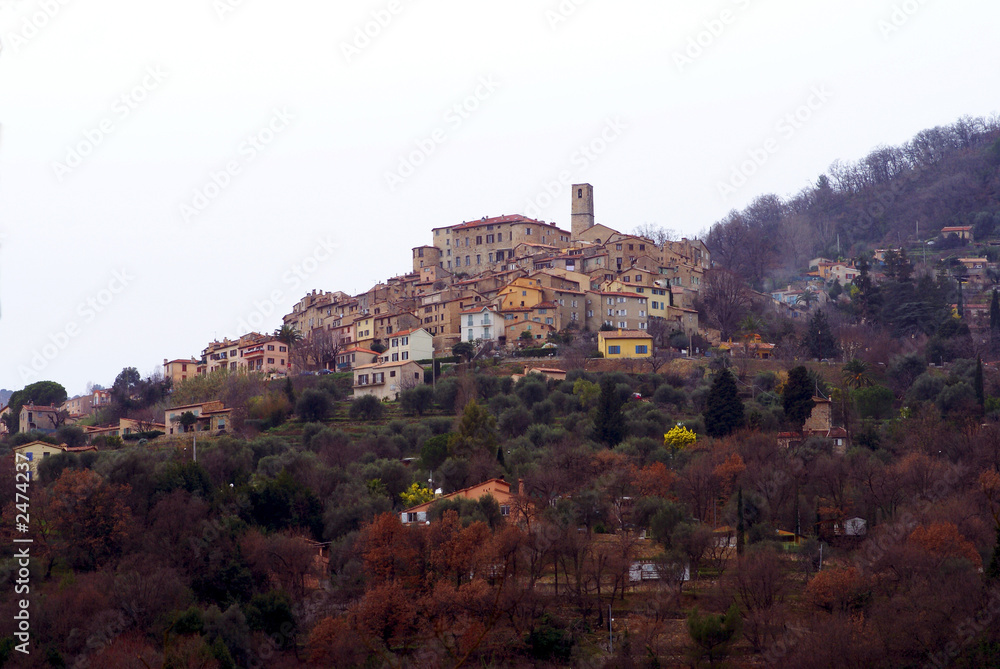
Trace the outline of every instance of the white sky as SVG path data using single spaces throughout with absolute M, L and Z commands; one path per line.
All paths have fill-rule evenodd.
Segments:
M 839 159 L 857 159 L 879 144 L 898 144 L 924 128 L 997 112 L 999 3 L 990 0 L 845 0 L 836 3 L 781 0 L 505 0 L 381 0 L 349 3 L 326 0 L 0 0 L 0 387 L 16 389 L 36 380 L 56 379 L 74 396 L 92 382 L 108 385 L 125 365 L 150 373 L 165 359 L 197 355 L 212 338 L 238 335 L 242 320 L 272 331 L 307 289 L 358 291 L 411 268 L 410 247 L 431 242 L 430 229 L 486 216 L 524 213 L 569 227 L 568 183 L 593 183 L 597 221 L 624 230 L 652 222 L 691 237 L 761 193 L 793 194 Z M 723 198 L 719 187 L 751 152 L 773 151 L 741 188 Z M 421 145 L 434 149 L 414 156 L 420 165 L 394 185 L 386 177 Z M 195 211 L 195 192 L 211 184 L 213 172 L 226 186 Z M 385 23 L 367 45 L 354 39 L 375 14 Z M 779 121 L 811 101 L 815 108 L 797 128 Z M 687 63 L 677 60 L 698 39 L 706 46 Z M 76 162 L 68 154 L 81 144 L 87 155 Z M 544 185 L 560 193 L 548 206 Z M 448 111 L 465 100 L 470 111 Z M 239 173 L 221 177 L 229 162 Z M 259 151 L 246 142 L 259 134 Z

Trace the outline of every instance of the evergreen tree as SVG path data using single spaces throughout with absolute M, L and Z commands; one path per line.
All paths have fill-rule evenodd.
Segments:
M 739 635 L 742 621 L 737 605 L 733 603 L 725 614 L 718 615 L 707 613 L 701 616 L 696 607 L 690 612 L 687 622 L 689 633 L 695 645 L 691 652 L 692 666 L 701 666 L 703 659 L 707 659 L 710 666 L 714 666 L 729 654 L 730 646 Z
M 707 397 L 704 419 L 708 435 L 714 437 L 723 437 L 743 426 L 744 422 L 744 406 L 738 395 L 735 379 L 728 370 L 720 370 L 715 375 Z
M 804 337 L 803 345 L 809 350 L 811 356 L 819 359 L 836 357 L 838 353 L 838 348 L 823 310 L 817 310 L 811 319 Z
M 985 573 L 987 580 L 994 581 L 1000 581 L 1000 524 L 997 527 L 997 532 L 996 541 L 992 557 Z
M 828 294 L 829 294 L 830 298 L 835 300 L 843 293 L 843 289 L 838 277 L 835 281 Z
M 601 381 L 601 390 L 598 399 L 597 411 L 594 422 L 594 427 L 597 440 L 613 448 L 625 438 L 625 421 L 622 409 L 624 402 L 617 392 L 613 379 L 609 376 L 604 376 Z
M 983 370 L 981 356 L 977 356 L 977 364 L 974 377 L 974 388 L 978 405 L 979 405 L 981 413 L 985 411 L 985 396 L 983 374 Z
M 737 555 L 742 556 L 745 549 L 745 521 L 742 488 L 740 488 L 738 492 L 737 504 L 738 516 L 736 541 Z
M 958 281 L 958 296 L 956 308 L 959 319 L 964 319 L 964 305 L 963 286 L 963 282 L 960 278 Z
M 990 328 L 991 338 L 996 339 L 998 334 L 1000 331 L 1000 300 L 998 300 L 998 293 L 996 289 L 993 289 L 990 311 Z
M 786 419 L 796 431 L 800 431 L 811 413 L 814 405 L 813 399 L 813 382 L 809 376 L 808 370 L 803 366 L 798 366 L 789 371 L 788 378 L 783 393 L 782 402 Z

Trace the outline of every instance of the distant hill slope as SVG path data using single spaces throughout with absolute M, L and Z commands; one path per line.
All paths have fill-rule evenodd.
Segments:
M 9 390 L 5 389 L 0 389 L 0 407 L 4 406 L 8 404 L 10 398 L 14 391 Z
M 944 226 L 972 225 L 978 239 L 1000 233 L 1000 118 L 963 118 L 950 126 L 921 131 L 908 143 L 895 147 L 879 146 L 864 158 L 855 162 L 836 161 L 815 185 L 786 200 L 774 195 L 762 195 L 742 211 L 734 211 L 712 226 L 705 240 L 718 264 L 739 273 L 759 288 L 765 276 L 801 268 L 813 256 L 837 257 L 838 235 L 842 257 L 852 257 L 866 249 L 936 237 Z

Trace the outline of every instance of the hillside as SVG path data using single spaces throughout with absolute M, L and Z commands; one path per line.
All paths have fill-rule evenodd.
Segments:
M 834 161 L 827 174 L 820 175 L 815 185 L 785 200 L 771 193 L 759 197 L 741 211 L 734 211 L 711 226 L 706 241 L 716 265 L 737 272 L 759 288 L 767 277 L 781 278 L 785 273 L 803 267 L 812 257 L 849 258 L 883 245 L 896 245 L 935 238 L 945 226 L 974 226 L 975 239 L 983 239 L 1000 230 L 1000 118 L 963 118 L 951 125 L 922 131 L 902 146 L 879 146 L 858 161 Z

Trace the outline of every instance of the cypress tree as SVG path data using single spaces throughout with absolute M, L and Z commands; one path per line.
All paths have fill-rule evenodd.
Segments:
M 789 371 L 788 378 L 784 388 L 782 401 L 786 419 L 796 431 L 800 431 L 811 413 L 814 405 L 813 398 L 813 383 L 809 376 L 808 371 L 804 366 L 797 366 Z
M 723 437 L 743 426 L 744 422 L 744 406 L 739 397 L 735 379 L 729 370 L 720 370 L 714 376 L 712 385 L 708 393 L 704 415 L 707 435 L 714 437 Z
M 996 542 L 991 560 L 987 568 L 985 575 L 987 580 L 994 581 L 1000 580 L 1000 524 L 997 527 L 997 533 Z
M 977 356 L 977 364 L 974 379 L 974 388 L 978 405 L 979 405 L 981 413 L 985 411 L 985 396 L 983 376 L 983 370 L 981 356 Z
M 742 488 L 740 488 L 738 492 L 737 506 L 738 508 L 737 533 L 736 542 L 737 540 L 737 555 L 742 556 L 745 549 L 745 524 Z
M 990 327 L 991 337 L 996 338 L 997 334 L 1000 333 L 1000 300 L 998 300 L 998 293 L 996 289 L 993 289 L 990 310 Z
M 597 411 L 594 422 L 594 429 L 598 440 L 610 447 L 614 447 L 624 439 L 626 431 L 624 415 L 622 411 L 623 400 L 619 397 L 611 377 L 606 376 L 601 379 L 601 390 L 598 400 Z

